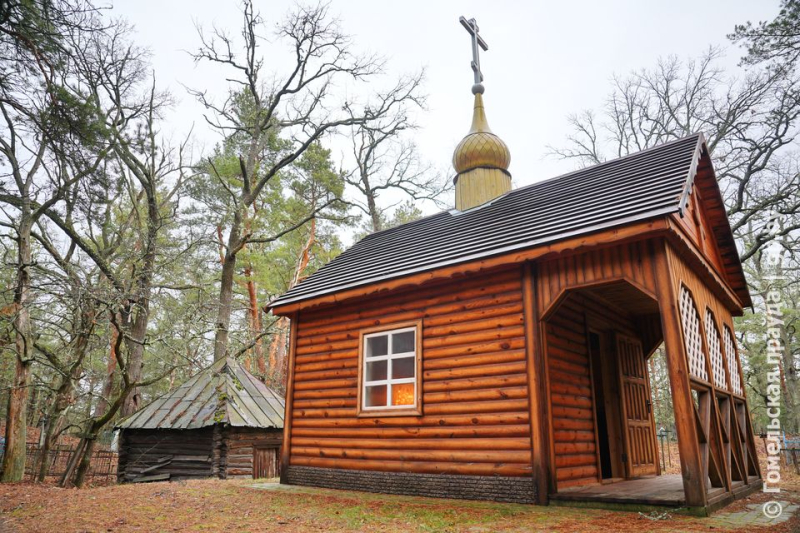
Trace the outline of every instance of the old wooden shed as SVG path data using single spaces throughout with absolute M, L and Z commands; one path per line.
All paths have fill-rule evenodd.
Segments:
M 217 477 L 222 479 L 235 477 L 270 478 L 279 474 L 279 452 L 282 440 L 284 408 L 284 399 L 252 375 L 236 360 L 228 358 L 217 362 L 194 376 L 181 386 L 158 398 L 120 423 L 118 481 L 131 482 Z
M 704 136 L 696 134 L 611 161 L 512 191 L 508 148 L 487 126 L 481 84 L 476 85 L 472 128 L 454 153 L 456 208 L 366 237 L 271 304 L 272 313 L 292 318 L 282 481 L 290 483 L 397 493 L 541 503 L 558 502 L 684 506 L 706 513 L 762 486 L 733 321 L 751 301 Z M 680 455 L 682 475 L 662 475 L 659 465 L 647 361 L 661 344 L 665 348 Z

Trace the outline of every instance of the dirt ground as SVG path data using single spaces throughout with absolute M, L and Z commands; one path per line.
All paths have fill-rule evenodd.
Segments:
M 48 485 L 16 484 L 0 486 L 0 532 L 121 532 L 280 531 L 285 532 L 318 531 L 452 532 L 539 531 L 588 532 L 609 531 L 643 531 L 672 532 L 695 531 L 765 531 L 780 533 L 800 531 L 800 512 L 784 523 L 767 527 L 729 524 L 725 519 L 748 505 L 769 500 L 763 494 L 757 493 L 728 507 L 710 519 L 671 515 L 657 519 L 630 512 L 504 504 L 379 495 L 355 492 L 305 488 L 286 488 L 266 484 L 267 489 L 254 488 L 254 481 L 199 481 L 98 487 L 81 490 L 56 488 Z M 780 500 L 800 504 L 800 482 L 792 478 L 784 485 Z

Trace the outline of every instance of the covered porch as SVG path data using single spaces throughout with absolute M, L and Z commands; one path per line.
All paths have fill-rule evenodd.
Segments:
M 687 508 L 704 515 L 760 488 L 760 475 L 729 312 L 696 274 L 673 253 L 665 240 L 658 246 L 634 243 L 617 246 L 616 250 L 590 252 L 537 265 L 537 295 L 545 384 L 538 400 L 541 404 L 539 423 L 546 429 L 544 462 L 547 502 L 564 505 Z M 660 468 L 648 360 L 659 347 L 664 346 L 680 456 L 681 474 L 664 475 Z

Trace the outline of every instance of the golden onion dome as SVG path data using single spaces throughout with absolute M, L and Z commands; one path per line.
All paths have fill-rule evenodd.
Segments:
M 469 132 L 456 147 L 453 156 L 453 166 L 458 174 L 477 168 L 491 168 L 507 170 L 510 163 L 510 151 L 504 142 L 490 130 L 486 117 L 481 92 L 476 92 L 475 96 L 472 126 Z

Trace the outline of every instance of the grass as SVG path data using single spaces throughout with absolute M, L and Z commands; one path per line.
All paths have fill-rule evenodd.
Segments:
M 278 531 L 285 532 L 316 531 L 424 532 L 567 531 L 596 533 L 602 531 L 656 531 L 667 532 L 700 531 L 738 531 L 730 526 L 701 518 L 673 515 L 664 520 L 653 521 L 637 513 L 562 507 L 546 507 L 385 495 L 298 487 L 289 487 L 245 481 L 206 480 L 176 483 L 161 483 L 99 487 L 81 490 L 61 489 L 46 485 L 18 484 L 0 485 L 0 531 L 21 532 L 57 531 L 66 532 L 133 532 Z M 762 530 L 776 533 L 800 530 L 800 516 L 790 522 Z M 782 498 L 800 502 L 797 490 L 783 493 Z M 756 494 L 747 503 L 759 502 L 763 495 Z M 719 515 L 738 509 L 736 503 Z M 758 531 L 749 526 L 740 531 Z

